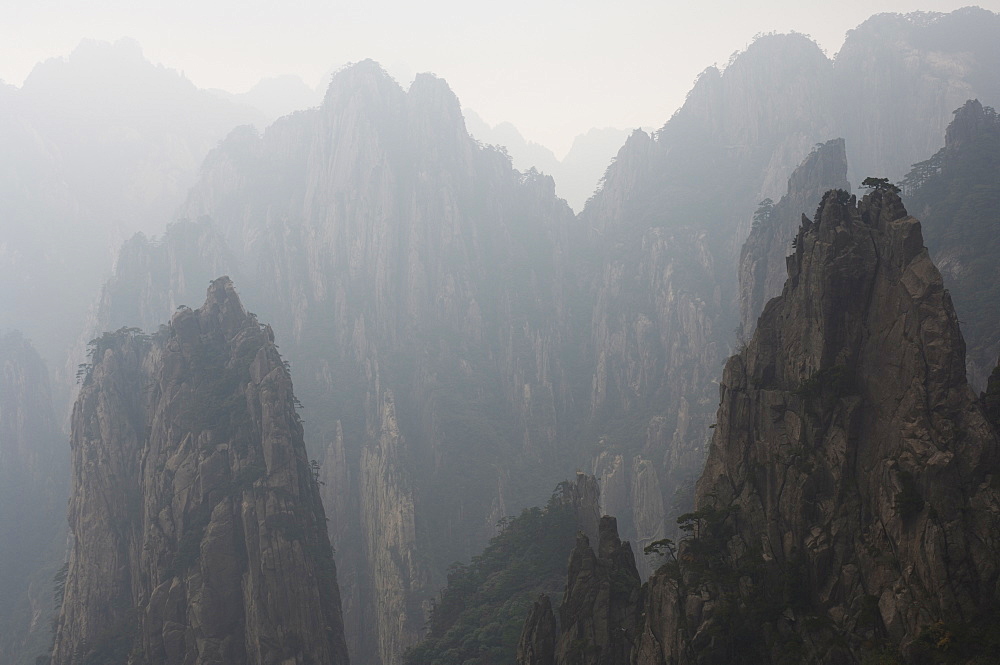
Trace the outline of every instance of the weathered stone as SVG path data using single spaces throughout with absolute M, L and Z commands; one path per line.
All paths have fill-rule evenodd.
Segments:
M 347 663 L 335 570 L 317 485 L 305 451 L 290 378 L 273 343 L 273 335 L 243 308 L 228 277 L 213 281 L 202 309 L 177 311 L 170 326 L 151 337 L 127 328 L 95 340 L 93 367 L 86 377 L 73 414 L 73 490 L 70 505 L 70 525 L 74 540 L 53 658 L 54 665 L 72 665 L 85 662 L 124 662 L 131 652 L 150 664 L 185 665 Z

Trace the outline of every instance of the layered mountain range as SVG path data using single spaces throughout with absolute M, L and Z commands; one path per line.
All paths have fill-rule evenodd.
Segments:
M 992 13 L 969 8 L 949 15 L 877 15 L 853 32 L 834 61 L 801 34 L 761 37 L 723 70 L 706 69 L 681 109 L 657 133 L 632 133 L 606 174 L 601 188 L 576 218 L 545 174 L 516 171 L 502 150 L 480 145 L 467 133 L 458 99 L 439 78 L 421 74 L 406 91 L 370 60 L 336 73 L 321 106 L 281 118 L 263 132 L 238 128 L 210 153 L 175 222 L 159 239 L 138 235 L 126 243 L 102 295 L 93 332 L 129 328 L 98 343 L 74 422 L 74 457 L 83 466 L 100 394 L 125 394 L 130 456 L 106 461 L 140 506 L 101 506 L 95 483 L 113 480 L 78 472 L 71 520 L 78 537 L 56 651 L 66 657 L 129 624 L 131 644 L 175 655 L 182 644 L 240 655 L 229 626 L 201 625 L 197 566 L 215 566 L 203 543 L 198 565 L 179 572 L 169 565 L 200 531 L 203 510 L 238 513 L 237 500 L 217 488 L 196 501 L 144 461 L 141 424 L 158 406 L 120 381 L 169 387 L 159 372 L 172 340 L 227 300 L 228 286 L 213 286 L 208 309 L 175 313 L 172 327 L 148 339 L 131 327 L 152 331 L 180 306 L 200 302 L 205 283 L 223 273 L 235 277 L 246 302 L 273 324 L 295 376 L 309 455 L 295 448 L 295 459 L 314 459 L 338 561 L 346 637 L 356 662 L 391 664 L 419 639 L 450 563 L 471 558 L 497 533 L 497 520 L 546 501 L 552 486 L 578 468 L 598 476 L 603 512 L 615 514 L 621 535 L 642 547 L 677 535 L 676 518 L 690 510 L 714 423 L 720 370 L 741 329 L 746 342 L 767 299 L 778 293 L 801 212 L 813 209 L 822 192 L 874 175 L 897 179 L 940 147 L 953 110 L 976 96 L 988 105 L 1000 102 L 1000 82 L 995 67 L 1000 20 Z M 219 476 L 238 477 L 244 463 L 213 430 L 192 422 L 171 427 L 192 434 L 176 464 L 228 453 Z M 111 542 L 123 563 L 114 582 L 99 589 L 82 582 Z M 626 558 L 607 528 L 592 562 L 579 545 L 578 577 L 596 576 L 603 550 L 621 566 Z M 94 622 L 75 606 L 89 594 L 115 594 L 114 611 Z M 174 614 L 135 624 L 130 608 L 143 607 L 158 588 Z M 950 133 L 944 155 L 994 116 L 982 115 Z M 225 342 L 204 351 L 211 363 L 235 366 L 238 349 Z M 954 233 L 949 255 L 979 257 L 986 244 L 966 244 Z M 985 378 L 992 346 L 984 331 L 975 371 Z M 192 388 L 206 377 L 181 345 Z M 653 568 L 642 559 L 627 576 L 630 590 Z M 538 606 L 537 631 L 549 633 L 544 605 Z M 243 383 L 222 401 L 246 402 Z M 162 522 L 163 535 L 148 541 L 146 528 Z M 802 372 L 828 368 L 802 359 Z M 259 542 L 241 543 L 250 561 Z M 928 213 L 941 199 L 927 193 Z M 268 636 L 287 629 L 261 625 Z M 161 440 L 164 451 L 182 439 Z
M 68 403 L 77 358 L 61 367 L 69 347 L 75 342 L 101 284 L 111 272 L 118 246 L 137 231 L 162 230 L 196 179 L 199 166 L 209 150 L 237 125 L 263 121 L 260 113 L 199 89 L 180 73 L 148 62 L 137 43 L 124 39 L 113 44 L 86 40 L 66 58 L 53 58 L 38 64 L 19 88 L 0 83 L 0 145 L 11 158 L 3 161 L 0 174 L 0 279 L 6 287 L 0 293 L 0 310 L 6 327 L 16 327 L 33 340 L 52 370 L 66 374 L 54 385 L 59 401 Z
M 472 557 L 494 532 L 497 519 L 543 500 L 552 484 L 579 467 L 600 477 L 603 511 L 616 514 L 622 534 L 643 546 L 675 533 L 674 518 L 689 509 L 717 404 L 715 382 L 738 326 L 740 249 L 760 200 L 789 192 L 772 220 L 796 219 L 795 207 L 830 187 L 845 187 L 852 173 L 898 175 L 939 147 L 952 110 L 976 94 L 988 100 L 995 87 L 981 63 L 991 52 L 996 16 L 980 9 L 933 17 L 877 16 L 849 36 L 842 55 L 833 62 L 801 35 L 762 37 L 723 71 L 706 70 L 681 110 L 655 135 L 637 132 L 626 142 L 596 195 L 577 219 L 557 197 L 548 176 L 514 171 L 503 152 L 479 145 L 466 132 L 459 103 L 443 81 L 422 74 L 406 92 L 371 61 L 338 72 L 321 107 L 282 118 L 260 135 L 250 130 L 235 131 L 210 155 L 177 223 L 160 240 L 131 240 L 104 295 L 99 327 L 150 326 L 176 306 L 197 299 L 196 287 L 216 271 L 235 275 L 255 310 L 274 323 L 295 373 L 313 456 L 323 460 L 324 497 L 340 564 L 347 635 L 358 660 L 391 663 L 421 635 L 432 599 L 452 561 Z M 745 259 L 748 266 L 779 266 L 791 239 L 777 230 Z M 906 146 L 860 141 L 872 121 L 907 134 Z M 935 91 L 930 106 L 920 99 L 884 95 L 898 78 Z M 767 267 L 750 312 L 774 292 L 773 267 Z M 857 119 L 847 107 L 870 107 L 875 121 Z M 960 47 L 943 35 L 972 34 Z
M 289 374 L 275 346 L 272 330 L 245 311 L 228 277 L 213 280 L 202 308 L 182 308 L 152 336 L 133 328 L 105 334 L 91 344 L 91 359 L 73 414 L 73 469 L 69 519 L 73 540 L 52 659 L 58 665 L 133 662 L 170 664 L 247 663 L 264 664 L 348 663 L 336 576 L 316 474 L 307 457 Z

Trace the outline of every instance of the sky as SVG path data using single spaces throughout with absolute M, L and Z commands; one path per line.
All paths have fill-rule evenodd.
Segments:
M 0 0 L 0 80 L 19 86 L 35 63 L 50 57 L 65 56 L 85 37 L 113 42 L 124 36 L 137 40 L 149 60 L 181 71 L 198 86 L 244 92 L 263 77 L 296 74 L 311 86 L 320 85 L 334 68 L 368 58 L 376 59 L 405 86 L 416 72 L 430 71 L 447 80 L 462 102 L 489 123 L 512 122 L 525 137 L 549 147 L 561 158 L 575 137 L 593 127 L 660 127 L 682 103 L 696 76 L 709 65 L 724 66 L 733 52 L 745 49 L 758 33 L 794 31 L 811 35 L 831 57 L 840 49 L 846 32 L 876 12 L 950 11 L 970 3 L 959 0 L 785 0 L 676 2 L 644 0 L 510 0 L 497 4 L 450 0 L 368 0 L 349 3 L 325 0 Z M 979 6 L 1000 12 L 1000 0 L 980 0 Z

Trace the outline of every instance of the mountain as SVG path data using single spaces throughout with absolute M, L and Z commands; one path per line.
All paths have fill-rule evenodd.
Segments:
M 34 347 L 16 331 L 0 335 L 0 534 L 0 562 L 0 651 L 7 663 L 34 663 L 35 657 L 46 650 L 51 639 L 49 622 L 53 611 L 53 580 L 62 559 L 65 539 L 64 511 L 68 485 L 68 469 L 63 452 L 64 442 L 55 420 L 47 368 Z
M 740 300 L 740 319 L 739 335 L 746 340 L 752 334 L 758 317 L 769 300 L 780 294 L 786 275 L 786 256 L 791 252 L 791 243 L 797 233 L 801 216 L 830 189 L 850 190 L 850 184 L 846 181 L 847 165 L 845 142 L 841 139 L 835 139 L 816 146 L 789 178 L 787 192 L 776 204 L 770 199 L 763 200 L 754 215 L 750 232 L 741 250 L 739 270 Z
M 598 490 L 596 479 L 579 472 L 575 482 L 565 481 L 558 486 L 545 507 L 525 509 L 518 516 L 505 519 L 501 530 L 480 555 L 473 557 L 469 565 L 455 564 L 449 569 L 448 584 L 442 591 L 432 610 L 426 637 L 404 655 L 404 663 L 415 665 L 430 663 L 445 665 L 472 662 L 514 662 L 518 637 L 536 596 L 556 593 L 564 586 L 566 555 L 578 533 L 597 538 L 599 521 Z
M 554 177 L 557 195 L 566 200 L 573 210 L 580 211 L 599 187 L 603 174 L 628 136 L 628 132 L 614 128 L 594 128 L 575 137 L 568 153 L 560 160 L 547 148 L 524 138 L 513 124 L 504 122 L 492 127 L 470 109 L 462 109 L 470 135 L 484 143 L 503 147 L 509 154 L 515 168 L 524 172 L 533 169 Z
M 73 474 L 69 516 L 73 541 L 52 661 L 61 664 L 120 662 L 137 653 L 148 663 L 348 663 L 336 574 L 316 479 L 305 449 L 289 373 L 277 351 L 272 330 L 245 311 L 228 277 L 213 281 L 201 309 L 182 308 L 156 334 L 146 335 L 133 328 L 105 334 L 91 344 L 91 359 L 72 417 Z
M 556 620 L 548 595 L 540 595 L 524 625 L 515 661 L 519 665 L 551 665 L 572 663 L 582 665 L 613 665 L 630 662 L 633 647 L 639 636 L 638 628 L 642 626 L 642 590 L 636 563 L 629 543 L 620 541 L 615 518 L 604 515 L 600 521 L 594 548 L 590 541 L 595 536 L 579 532 L 568 562 L 567 580 Z
M 239 128 L 211 153 L 181 212 L 189 220 L 156 241 L 137 239 L 104 296 L 102 311 L 146 327 L 192 296 L 190 285 L 206 263 L 240 276 L 243 292 L 275 326 L 296 376 L 310 450 L 318 461 L 342 582 L 346 631 L 356 661 L 390 664 L 420 639 L 451 562 L 470 560 L 496 535 L 498 519 L 546 501 L 551 486 L 578 468 L 599 477 L 603 512 L 616 513 L 621 536 L 643 548 L 677 534 L 676 518 L 689 512 L 715 420 L 717 381 L 740 320 L 739 256 L 760 201 L 786 193 L 790 176 L 816 145 L 847 134 L 844 106 L 865 106 L 900 76 L 916 86 L 920 72 L 860 67 L 838 87 L 840 65 L 801 34 L 760 38 L 723 70 L 706 69 L 680 111 L 656 133 L 633 132 L 606 173 L 602 187 L 575 219 L 548 176 L 516 171 L 503 151 L 478 144 L 468 133 L 460 106 L 444 81 L 423 74 L 405 91 L 373 62 L 361 62 L 334 75 L 322 106 L 281 118 L 262 133 Z M 937 112 L 916 103 L 879 116 L 880 122 L 902 124 L 916 140 L 941 141 Z M 848 138 L 826 175 L 850 174 L 855 155 L 875 161 L 875 174 L 903 172 L 910 165 Z M 938 92 L 990 83 L 985 79 L 935 78 Z M 971 59 L 992 30 L 984 19 L 984 31 L 969 33 Z M 917 31 L 943 17 L 893 17 Z M 860 30 L 850 38 L 861 48 L 874 37 Z M 801 187 L 820 187 L 806 169 Z M 648 562 L 638 561 L 640 576 L 650 572 Z
M 928 248 L 954 300 L 967 346 L 967 369 L 973 388 L 983 389 L 1000 353 L 1000 320 L 993 305 L 1000 294 L 995 277 L 1000 266 L 1000 251 L 996 231 L 1000 222 L 1000 122 L 995 110 L 971 99 L 955 111 L 953 122 L 947 128 L 945 146 L 926 161 L 916 164 L 903 182 L 907 204 L 921 219 Z
M 68 57 L 51 59 L 36 65 L 21 87 L 3 86 L 0 90 L 0 139 L 10 157 L 0 162 L 0 227 L 5 241 L 0 248 L 0 280 L 9 287 L 0 291 L 0 312 L 6 325 L 22 329 L 56 371 L 76 336 L 101 283 L 110 274 L 118 245 L 138 230 L 159 231 L 174 215 L 208 151 L 235 126 L 260 120 L 260 114 L 199 89 L 179 73 L 147 61 L 136 43 L 124 39 L 114 44 L 85 40 Z M 56 391 L 67 392 L 61 381 Z
M 667 558 L 641 592 L 622 608 L 609 633 L 639 635 L 621 661 L 647 665 L 678 662 L 703 663 L 987 662 L 1000 642 L 996 633 L 1000 491 L 994 485 L 1000 442 L 995 425 L 966 383 L 964 345 L 951 299 L 922 241 L 920 222 L 909 216 L 890 185 L 877 187 L 860 201 L 841 189 L 827 192 L 813 220 L 803 217 L 782 294 L 768 303 L 746 348 L 726 362 L 713 442 L 696 493 L 696 510 L 678 520 L 685 535 L 678 547 L 666 539 L 652 546 Z M 581 650 L 599 650 L 600 640 L 584 640 Z M 596 622 L 608 613 L 587 611 L 586 621 Z
M 940 148 L 953 111 L 969 99 L 977 98 L 990 105 L 1000 104 L 1000 79 L 993 64 L 1000 60 L 1000 49 L 996 37 L 1000 29 L 1000 15 L 977 7 L 966 7 L 947 14 L 920 12 L 909 14 L 877 14 L 848 33 L 844 44 L 834 60 L 833 93 L 866 100 L 863 105 L 841 104 L 836 106 L 837 130 L 830 135 L 846 139 L 850 166 L 847 179 L 858 184 L 868 176 L 886 177 L 896 182 L 907 173 L 910 165 L 923 159 Z
M 356 660 L 391 663 L 422 634 L 430 604 L 451 563 L 475 555 L 495 533 L 498 519 L 544 501 L 551 486 L 573 469 L 567 447 L 572 438 L 557 429 L 574 396 L 566 393 L 564 340 L 576 301 L 568 295 L 566 237 L 573 213 L 555 196 L 552 178 L 516 172 L 503 152 L 478 145 L 466 132 L 458 101 L 442 80 L 421 74 L 406 92 L 370 60 L 336 73 L 322 107 L 282 118 L 260 135 L 249 129 L 236 130 L 207 158 L 200 182 L 191 191 L 183 211 L 191 221 L 172 226 L 160 240 L 137 238 L 128 244 L 100 305 L 101 326 L 152 325 L 159 310 L 185 303 L 195 277 L 212 265 L 241 275 L 244 292 L 276 326 L 296 375 L 312 452 L 323 463 L 324 495 L 341 572 L 346 628 Z
M 214 94 L 241 106 L 252 108 L 259 112 L 264 122 L 269 124 L 278 118 L 295 112 L 318 106 L 322 100 L 322 91 L 311 88 L 300 77 L 293 75 L 283 75 L 263 78 L 247 91 L 240 93 L 232 93 L 221 90 L 211 90 Z
M 602 442 L 587 470 L 602 478 L 603 510 L 616 515 L 623 535 L 641 547 L 674 533 L 673 519 L 689 509 L 694 479 L 703 461 L 715 406 L 715 382 L 740 326 L 739 256 L 761 201 L 784 195 L 789 176 L 817 144 L 844 137 L 848 181 L 860 182 L 868 176 L 898 176 L 939 147 L 952 110 L 973 95 L 995 95 L 1000 82 L 991 64 L 1000 32 L 997 14 L 969 8 L 948 14 L 878 15 L 850 33 L 836 60 L 829 59 L 803 35 L 770 35 L 758 39 L 723 70 L 705 69 L 681 109 L 656 133 L 635 132 L 622 147 L 601 188 L 580 214 L 581 231 L 588 234 L 590 265 L 576 270 L 587 279 L 593 311 L 586 355 L 594 359 L 588 438 Z M 768 265 L 782 266 L 773 244 Z M 867 140 L 869 134 L 892 137 L 892 150 L 883 139 Z

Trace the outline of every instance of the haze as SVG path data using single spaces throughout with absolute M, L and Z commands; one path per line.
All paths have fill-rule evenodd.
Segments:
M 595 127 L 659 127 L 678 108 L 696 75 L 712 62 L 724 66 L 733 50 L 742 50 L 759 32 L 796 31 L 810 35 L 831 55 L 841 47 L 845 32 L 877 12 L 950 11 L 967 4 L 959 0 L 871 0 L 821 4 L 774 0 L 750 4 L 727 1 L 691 3 L 635 1 L 530 2 L 521 0 L 495 5 L 449 1 L 410 3 L 396 0 L 349 4 L 306 0 L 194 1 L 110 0 L 99 5 L 83 0 L 50 0 L 46 2 L 7 2 L 0 16 L 0 79 L 19 86 L 37 61 L 68 54 L 84 37 L 112 41 L 127 35 L 140 43 L 148 59 L 181 71 L 199 87 L 243 92 L 263 78 L 295 73 L 311 86 L 324 87 L 329 72 L 349 62 L 375 58 L 405 85 L 416 72 L 431 71 L 446 79 L 466 107 L 474 109 L 489 123 L 512 122 L 528 140 L 543 144 L 562 158 L 575 136 Z M 1000 9 L 998 0 L 978 3 L 986 9 Z

